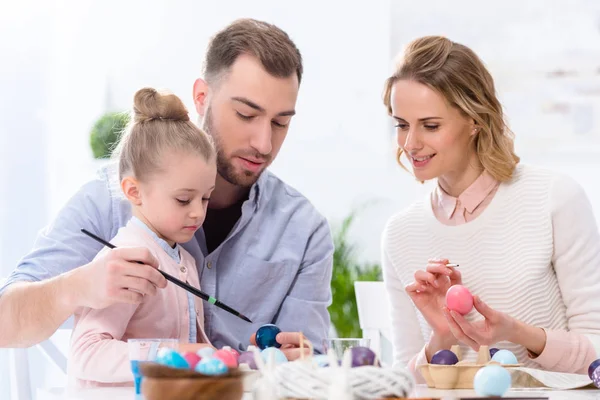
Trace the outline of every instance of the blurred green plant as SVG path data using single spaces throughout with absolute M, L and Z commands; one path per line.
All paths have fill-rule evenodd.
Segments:
M 382 281 L 381 266 L 375 263 L 360 263 L 356 258 L 355 245 L 351 243 L 348 236 L 349 230 L 355 218 L 355 213 L 353 212 L 343 220 L 342 224 L 333 232 L 334 245 L 333 270 L 331 287 L 333 300 L 329 310 L 332 323 L 339 337 L 346 338 L 357 338 L 362 336 L 358 320 L 358 312 L 354 285 L 354 281 Z
M 90 145 L 95 159 L 103 159 L 110 158 L 113 149 L 129 121 L 129 114 L 121 112 L 108 112 L 101 116 L 94 124 L 90 133 Z

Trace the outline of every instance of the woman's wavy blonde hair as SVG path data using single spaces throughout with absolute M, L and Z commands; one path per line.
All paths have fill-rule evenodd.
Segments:
M 425 85 L 441 94 L 449 104 L 457 108 L 465 115 L 475 121 L 478 131 L 473 137 L 477 155 L 484 169 L 498 181 L 503 182 L 510 179 L 520 159 L 514 152 L 514 135 L 505 122 L 502 107 L 497 97 L 493 79 L 481 60 L 470 48 L 439 36 L 427 36 L 415 40 L 408 45 L 393 75 L 386 80 L 383 99 L 389 114 L 392 115 L 391 94 L 393 84 L 399 80 L 411 80 Z M 403 150 L 399 147 L 397 153 L 397 162 L 406 169 L 400 160 Z

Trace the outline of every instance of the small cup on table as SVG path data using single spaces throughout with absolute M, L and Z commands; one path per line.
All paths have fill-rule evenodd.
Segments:
M 366 338 L 328 338 L 323 340 L 323 346 L 324 352 L 326 355 L 329 349 L 333 350 L 334 353 L 338 361 L 342 361 L 345 351 L 354 347 L 370 347 L 370 339 Z
M 179 343 L 177 339 L 128 339 L 129 358 L 131 363 L 131 370 L 134 377 L 135 391 L 136 395 L 141 395 L 141 385 L 142 377 L 139 366 L 139 362 L 147 362 L 155 360 L 159 349 L 163 347 L 167 347 L 178 351 L 178 345 Z

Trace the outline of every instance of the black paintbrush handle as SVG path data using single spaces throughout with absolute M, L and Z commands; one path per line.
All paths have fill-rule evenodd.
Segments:
M 184 289 L 197 296 L 205 300 L 210 302 L 210 296 L 195 288 L 178 279 L 167 273 L 161 270 L 158 270 L 167 280 Z
M 195 288 L 184 282 L 161 270 L 158 270 L 167 280 L 180 287 L 192 294 L 234 315 L 248 322 L 252 323 L 252 321 L 248 318 L 234 309 L 221 302 L 215 298 Z M 110 249 L 115 249 L 116 246 L 92 233 L 85 229 L 81 229 L 82 232 Z M 143 264 L 142 262 L 138 261 L 138 263 Z

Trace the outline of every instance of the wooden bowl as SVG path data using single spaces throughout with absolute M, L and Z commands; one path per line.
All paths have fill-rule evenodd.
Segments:
M 244 394 L 243 381 L 243 373 L 237 369 L 231 369 L 227 374 L 219 376 L 210 376 L 201 374 L 192 370 L 176 369 L 150 362 L 142 362 L 140 366 L 140 371 L 143 377 L 141 391 L 146 400 L 241 400 Z

